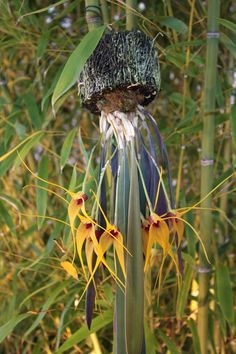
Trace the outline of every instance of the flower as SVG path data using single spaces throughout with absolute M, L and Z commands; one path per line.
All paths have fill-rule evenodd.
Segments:
M 150 225 L 149 227 L 148 234 L 148 240 L 146 248 L 146 256 L 145 260 L 144 271 L 146 271 L 150 257 L 152 246 L 156 243 L 160 245 L 162 247 L 163 251 L 163 256 L 165 259 L 168 254 L 172 255 L 171 245 L 169 241 L 170 230 L 166 222 L 160 216 L 155 213 L 152 213 L 148 220 Z
M 74 224 L 76 217 L 81 209 L 82 208 L 84 207 L 84 202 L 88 199 L 87 195 L 80 191 L 76 193 L 70 192 L 69 193 L 72 198 L 69 204 L 68 208 L 68 212 L 71 229 L 73 236 L 74 234 Z

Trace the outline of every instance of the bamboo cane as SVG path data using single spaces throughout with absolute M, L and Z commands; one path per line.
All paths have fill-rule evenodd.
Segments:
M 127 30 L 131 30 L 136 27 L 137 23 L 137 19 L 136 15 L 135 15 L 133 10 L 136 10 L 137 8 L 137 0 L 126 0 L 126 28 Z
M 219 38 L 217 18 L 219 17 L 220 7 L 220 0 L 209 0 L 208 4 L 207 23 L 207 48 L 205 74 L 204 101 L 203 112 L 204 110 L 203 123 L 202 148 L 201 173 L 201 195 L 202 199 L 212 188 L 213 175 L 214 141 L 215 116 L 214 112 L 215 108 L 216 86 L 217 63 L 218 45 L 218 36 Z M 203 354 L 207 354 L 208 334 L 208 297 L 210 282 L 210 267 L 204 255 L 202 247 L 200 247 L 199 262 L 199 288 L 198 311 L 198 332 L 200 340 L 201 352 Z M 201 222 L 200 227 L 201 237 L 206 249 L 207 253 L 210 254 L 211 248 L 211 239 L 213 232 L 212 213 L 208 210 L 204 210 L 201 215 Z M 211 207 L 211 197 L 209 197 L 202 203 L 202 207 L 209 208 Z
M 88 26 L 89 32 L 97 27 L 98 27 L 102 24 L 101 15 L 101 11 L 100 7 L 99 2 L 98 0 L 85 0 L 86 12 L 86 19 Z

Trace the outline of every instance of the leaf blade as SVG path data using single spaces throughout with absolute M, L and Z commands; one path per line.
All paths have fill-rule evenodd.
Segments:
M 73 86 L 79 77 L 81 71 L 86 62 L 93 52 L 101 38 L 106 26 L 102 26 L 97 28 L 92 31 L 88 32 L 73 52 L 66 63 L 64 68 L 54 90 L 52 98 L 52 106 L 54 106 L 57 100 Z

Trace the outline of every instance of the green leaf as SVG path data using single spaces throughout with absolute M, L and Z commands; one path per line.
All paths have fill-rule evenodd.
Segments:
M 233 146 L 234 153 L 236 153 L 236 118 L 235 120 L 236 114 L 236 104 L 234 104 L 231 109 L 230 120 L 232 134 L 232 138 Z
M 14 223 L 12 218 L 10 214 L 6 208 L 5 208 L 4 204 L 0 201 L 0 220 L 2 220 L 3 225 L 6 224 L 13 235 L 16 236 L 16 232 Z
M 216 20 L 219 22 L 217 23 L 219 23 L 226 28 L 230 30 L 236 34 L 236 24 L 228 20 L 227 20 L 220 18 Z
M 236 46 L 234 42 L 234 41 L 231 40 L 228 36 L 221 32 L 220 35 L 220 42 L 223 43 L 223 44 L 230 52 L 235 59 L 236 59 Z
M 175 31 L 180 33 L 184 33 L 187 32 L 188 28 L 186 24 L 182 21 L 174 17 L 168 16 L 166 17 L 161 17 L 159 21 L 160 25 L 162 26 L 166 26 L 166 27 L 171 29 Z
M 57 100 L 65 93 L 75 84 L 78 79 L 81 72 L 86 62 L 93 52 L 98 44 L 102 36 L 106 26 L 101 26 L 87 33 L 84 37 L 80 43 L 73 52 L 66 63 L 64 68 L 55 88 L 52 98 L 52 106 L 54 106 Z
M 46 190 L 39 188 L 37 188 L 37 199 L 36 197 L 37 211 L 38 215 L 43 216 L 45 216 L 47 205 L 47 195 L 48 195 Z M 39 164 L 38 172 L 38 176 L 46 180 L 47 180 L 48 176 L 48 167 L 49 161 L 47 156 L 42 156 L 41 160 Z M 42 181 L 38 180 L 37 179 L 37 184 L 39 187 L 43 187 L 47 188 L 48 184 Z M 42 225 L 44 221 L 44 217 L 39 217 L 37 223 L 38 221 L 38 227 L 39 229 Z
M 17 325 L 19 323 L 31 315 L 32 314 L 26 313 L 22 314 L 18 314 L 13 316 L 7 323 L 0 327 L 0 343 L 9 335 L 10 335 L 13 330 Z
M 160 337 L 166 345 L 169 350 L 171 354 L 179 354 L 179 351 L 177 350 L 175 345 L 171 339 L 167 336 L 159 329 L 158 328 L 158 333 Z
M 36 53 L 36 56 L 39 60 L 42 57 L 47 47 L 49 40 L 49 32 L 44 32 L 40 38 L 38 42 L 38 45 Z
M 127 214 L 129 199 L 129 181 L 128 162 L 127 151 L 122 149 L 118 151 L 119 173 L 117 177 L 116 188 L 116 208 L 115 212 L 116 218 L 115 223 L 120 230 L 124 238 L 124 245 L 126 245 L 126 241 L 125 239 L 127 232 L 127 226 L 128 212 Z M 116 307 L 115 305 L 116 312 L 115 317 L 116 325 L 115 350 L 116 354 L 122 354 L 126 352 L 125 330 L 124 326 L 125 320 L 125 297 L 123 292 L 117 284 L 116 289 Z M 124 276 L 120 266 L 119 262 L 117 262 L 117 275 L 121 281 L 125 283 Z
M 18 155 L 16 158 L 14 162 L 14 167 L 18 167 L 21 163 L 21 159 L 24 159 L 25 157 L 34 146 L 35 145 L 38 143 L 43 136 L 45 134 L 42 132 L 37 135 L 34 136 L 27 142 L 25 144 L 19 151 L 20 158 Z
M 0 192 L 0 199 L 7 203 L 16 209 L 20 211 L 24 210 L 23 209 L 23 207 L 21 201 L 14 198 L 4 193 Z
M 176 311 L 176 315 L 178 319 L 181 319 L 183 317 L 185 310 L 187 302 L 188 296 L 192 281 L 194 270 L 192 266 L 186 263 L 185 267 L 183 283 L 179 292 L 178 297 Z
M 87 327 L 88 326 L 84 326 L 71 335 L 55 353 L 56 354 L 60 354 L 74 346 L 76 344 L 78 345 L 81 341 L 87 338 L 88 338 L 89 334 L 90 334 L 97 331 L 102 328 L 103 328 L 109 324 L 113 321 L 113 312 L 110 310 L 108 310 L 105 312 L 93 319 L 93 320 L 90 332 Z
M 200 343 L 197 329 L 196 324 L 193 319 L 190 319 L 188 322 L 189 325 L 192 333 L 193 343 L 194 353 L 199 354 L 201 353 L 200 347 Z
M 51 305 L 52 305 L 59 294 L 64 290 L 66 286 L 66 282 L 64 280 L 64 282 L 60 284 L 52 291 L 50 293 L 48 297 L 45 298 L 47 299 L 46 301 L 42 307 L 42 308 L 39 315 L 38 315 L 36 319 L 24 335 L 24 339 L 36 328 L 45 316 L 47 313 L 47 311 Z
M 139 183 L 135 152 L 134 141 L 132 141 L 131 144 L 130 159 L 131 163 L 130 168 L 130 186 L 129 201 L 128 220 L 127 243 L 127 248 L 132 255 L 127 254 L 126 265 L 126 270 L 127 276 L 126 280 L 125 301 L 125 314 L 126 344 L 128 353 L 140 353 L 142 347 L 144 328 L 144 285 L 143 262 L 142 241 L 141 234 L 140 211 Z
M 73 142 L 74 139 L 77 131 L 77 128 L 72 129 L 70 132 L 67 136 L 63 144 L 61 151 L 60 158 L 60 162 L 61 170 L 63 169 L 67 161 L 68 157 L 69 157 Z
M 234 323 L 234 313 L 233 298 L 233 294 L 231 284 L 229 269 L 223 264 L 221 264 L 217 267 L 216 272 L 216 283 L 217 297 L 222 311 L 225 318 L 232 327 Z
M 42 125 L 43 119 L 39 111 L 37 103 L 31 91 L 24 95 L 24 100 L 30 117 L 33 125 L 36 129 L 40 129 Z

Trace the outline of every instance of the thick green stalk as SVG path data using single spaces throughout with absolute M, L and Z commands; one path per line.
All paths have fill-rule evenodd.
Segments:
M 126 28 L 127 30 L 131 30 L 135 28 L 137 24 L 137 16 L 135 15 L 133 10 L 137 10 L 137 0 L 126 0 L 126 6 L 127 4 L 126 11 Z
M 107 0 L 100 0 L 102 13 L 103 21 L 105 25 L 108 25 L 109 23 L 109 15 L 107 3 Z
M 217 18 L 219 17 L 220 7 L 220 0 L 208 0 L 207 28 L 208 29 L 207 40 L 206 69 L 205 72 L 204 103 L 203 131 L 202 142 L 201 180 L 201 199 L 212 190 L 213 174 L 214 146 L 215 124 L 215 114 L 216 82 L 217 68 L 218 46 L 218 27 Z M 199 279 L 198 322 L 198 330 L 202 354 L 206 354 L 209 335 L 208 330 L 208 299 L 210 280 L 210 266 L 205 257 L 202 247 L 200 247 L 199 263 Z M 201 222 L 200 229 L 202 241 L 209 256 L 211 252 L 211 239 L 213 232 L 212 214 L 210 210 L 206 210 L 201 212 Z M 207 208 L 211 208 L 211 197 L 208 197 L 202 204 L 201 206 Z
M 140 210 L 139 185 L 138 172 L 136 162 L 135 148 L 134 139 L 131 143 L 130 160 L 130 184 L 129 203 L 128 220 L 127 243 L 127 248 L 131 254 L 126 256 L 126 272 L 127 278 L 126 278 L 125 301 L 125 321 L 126 343 L 127 354 L 141 354 L 143 342 L 144 310 L 144 284 L 143 263 L 142 242 L 141 233 Z
M 124 243 L 126 247 L 127 224 L 128 218 L 129 189 L 129 179 L 128 166 L 127 153 L 126 149 L 119 150 L 119 163 L 117 180 L 116 197 L 115 220 L 115 224 L 120 230 L 124 238 Z M 116 330 L 115 337 L 115 347 L 114 353 L 119 354 L 126 354 L 125 329 L 125 296 L 123 292 L 118 285 L 116 288 L 116 293 L 115 326 Z M 120 280 L 125 284 L 125 280 L 121 268 L 117 261 L 117 274 Z
M 85 0 L 86 12 L 86 19 L 88 26 L 89 31 L 91 31 L 96 28 L 102 25 L 100 4 L 98 0 Z

